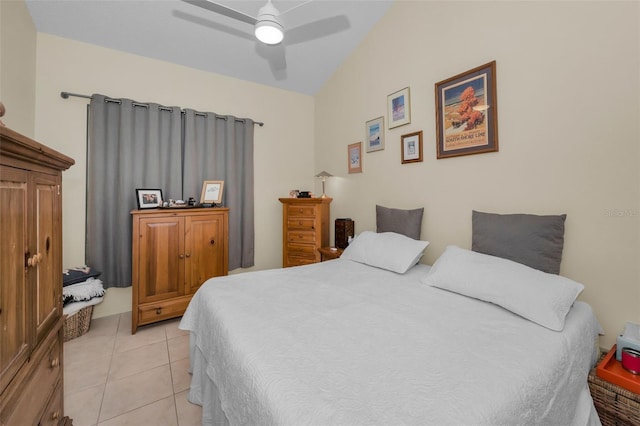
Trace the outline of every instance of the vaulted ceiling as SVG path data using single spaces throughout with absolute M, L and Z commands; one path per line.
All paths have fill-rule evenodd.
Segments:
M 394 0 L 311 0 L 273 0 L 273 4 L 282 14 L 280 18 L 285 29 L 285 39 L 275 47 L 263 44 L 255 39 L 251 25 L 179 0 L 26 0 L 37 31 L 182 65 L 305 94 L 315 94 L 387 11 Z M 216 2 L 254 17 L 267 0 L 220 0 Z

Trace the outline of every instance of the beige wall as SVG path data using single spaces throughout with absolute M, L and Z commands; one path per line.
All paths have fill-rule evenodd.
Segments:
M 640 8 L 638 2 L 554 2 L 397 2 L 353 55 L 314 98 L 42 34 L 36 34 L 23 2 L 0 2 L 0 98 L 8 104 L 7 124 L 48 144 L 75 159 L 77 164 L 64 174 L 64 264 L 71 267 L 84 262 L 85 131 L 86 100 L 60 98 L 59 92 L 98 93 L 250 117 L 267 123 L 256 131 L 256 269 L 280 266 L 281 209 L 277 199 L 293 188 L 321 188 L 310 176 L 323 169 L 337 175 L 327 182 L 327 193 L 334 197 L 332 217 L 354 217 L 357 231 L 375 228 L 374 204 L 408 208 L 425 206 L 423 237 L 431 241 L 425 261 L 432 263 L 448 244 L 471 246 L 471 209 L 497 212 L 568 213 L 562 274 L 586 284 L 581 299 L 591 303 L 605 329 L 602 346 L 610 346 L 626 321 L 640 322 L 640 129 L 639 36 Z M 497 60 L 500 152 L 442 160 L 435 160 L 434 83 L 493 59 Z M 386 132 L 386 150 L 364 155 L 364 174 L 347 175 L 346 146 L 364 138 L 364 121 L 386 114 L 386 95 L 407 86 L 411 87 L 412 123 Z M 399 135 L 423 129 L 425 161 L 401 166 Z M 129 309 L 130 289 L 110 290 L 111 295 L 96 311 L 96 316 Z
M 37 68 L 36 137 L 56 149 L 75 159 L 77 164 L 63 174 L 63 208 L 64 246 L 63 261 L 66 268 L 84 263 L 84 247 L 86 150 L 85 145 L 87 100 L 78 98 L 61 99 L 60 91 L 84 94 L 100 93 L 113 97 L 125 97 L 141 101 L 149 101 L 250 118 L 265 123 L 264 127 L 255 127 L 255 226 L 256 230 L 255 269 L 281 267 L 281 206 L 278 197 L 286 196 L 291 188 L 310 187 L 314 184 L 313 151 L 313 97 L 272 88 L 79 42 L 39 33 L 37 47 Z M 104 303 L 96 308 L 96 317 L 120 311 L 130 310 L 130 289 L 108 291 Z M 115 209 L 119 206 L 104 205 L 108 209 Z
M 34 137 L 35 109 L 35 74 L 36 52 L 36 30 L 26 5 L 23 1 L 0 1 L 0 99 L 4 104 L 7 111 L 2 120 L 6 125 L 23 134 L 30 137 Z
M 431 241 L 424 260 L 432 264 L 448 244 L 471 247 L 471 210 L 503 213 L 568 214 L 561 273 L 586 285 L 580 299 L 590 302 L 606 332 L 600 344 L 610 347 L 626 321 L 640 322 L 640 166 L 639 3 L 585 2 L 417 2 L 398 1 L 316 97 L 316 167 L 339 176 L 329 181 L 327 193 L 334 197 L 332 217 L 354 217 L 357 232 L 375 229 L 375 204 L 403 208 L 425 207 L 422 238 Z M 500 152 L 436 160 L 434 83 L 493 60 L 497 60 L 497 76 Z M 386 131 L 386 149 L 364 155 L 364 173 L 347 174 L 346 145 L 363 140 L 365 121 L 386 115 L 387 95 L 408 86 L 411 92 L 412 123 Z M 424 131 L 424 162 L 404 165 L 400 163 L 400 135 L 420 130 Z

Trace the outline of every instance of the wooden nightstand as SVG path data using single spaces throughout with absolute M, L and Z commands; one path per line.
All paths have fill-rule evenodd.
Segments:
M 340 257 L 344 250 L 344 249 L 333 247 L 320 247 L 322 248 L 318 248 L 318 252 L 320 253 L 321 261 L 336 259 Z

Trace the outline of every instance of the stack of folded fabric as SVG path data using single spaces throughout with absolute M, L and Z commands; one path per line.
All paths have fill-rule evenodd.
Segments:
M 86 307 L 95 305 L 102 302 L 104 294 L 104 288 L 101 280 L 97 278 L 101 273 L 85 265 L 85 266 L 68 269 L 63 272 L 63 311 L 65 315 L 71 315 Z

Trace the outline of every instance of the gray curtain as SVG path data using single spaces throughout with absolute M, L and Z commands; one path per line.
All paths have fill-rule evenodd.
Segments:
M 101 278 L 105 287 L 125 287 L 131 285 L 131 238 L 132 224 L 130 211 L 137 208 L 135 188 L 162 189 L 164 197 L 180 197 L 182 192 L 181 129 L 181 110 L 176 107 L 167 108 L 156 104 L 137 104 L 130 99 L 108 100 L 105 96 L 94 94 L 90 103 L 89 126 L 89 140 L 87 152 L 87 186 L 86 263 L 102 273 Z
M 137 208 L 135 188 L 161 189 L 164 199 L 185 199 L 192 197 L 199 201 L 203 180 L 224 180 L 223 205 L 230 208 L 229 221 L 229 270 L 254 265 L 253 144 L 254 124 L 252 120 L 199 112 L 154 104 L 143 104 L 127 99 L 112 99 L 94 93 L 89 108 L 87 167 L 86 263 L 102 273 L 101 278 L 105 287 L 125 287 L 131 285 L 131 211 Z
M 183 166 L 183 193 L 185 198 L 192 197 L 199 201 L 203 180 L 224 180 L 223 205 L 229 208 L 229 271 L 241 267 L 249 267 L 254 265 L 254 189 L 253 154 L 254 122 L 249 119 L 237 119 L 232 116 L 222 116 L 211 113 L 202 113 L 189 109 L 184 110 Z

